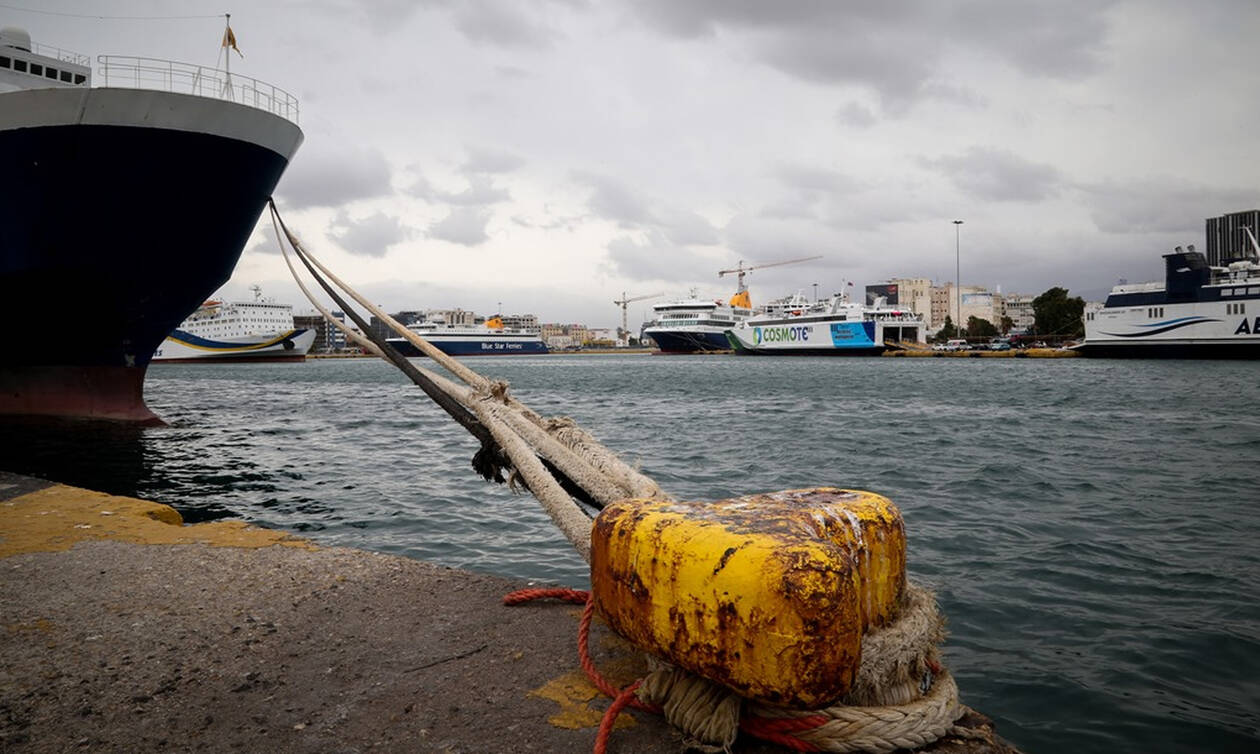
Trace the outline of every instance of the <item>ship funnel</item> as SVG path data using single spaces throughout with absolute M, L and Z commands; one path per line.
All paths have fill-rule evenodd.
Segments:
M 4 27 L 0 32 L 0 46 L 6 46 L 29 52 L 31 51 L 31 41 L 29 33 L 22 29 L 14 27 Z
M 1182 253 L 1184 249 L 1180 246 L 1176 246 L 1174 250 L 1177 253 Z

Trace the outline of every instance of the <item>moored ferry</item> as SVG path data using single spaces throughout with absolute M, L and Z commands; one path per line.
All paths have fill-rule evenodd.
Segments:
M 1139 358 L 1201 358 L 1260 359 L 1260 247 L 1252 230 L 1244 228 L 1252 247 L 1252 255 L 1222 267 L 1211 267 L 1193 245 L 1165 255 L 1165 281 L 1114 286 L 1102 307 L 1085 311 L 1085 340 L 1074 348 L 1087 356 Z
M 694 288 L 688 297 L 653 304 L 653 319 L 641 332 L 652 339 L 661 353 L 688 353 L 725 351 L 730 349 L 724 332 L 752 314 L 748 289 L 741 289 L 728 301 L 700 299 Z
M 884 297 L 878 297 L 872 305 L 851 302 L 847 293 L 839 293 L 822 302 L 811 302 L 799 293 L 771 302 L 760 312 L 726 331 L 729 344 L 738 355 L 875 355 L 905 343 L 919 343 L 925 338 L 925 323 L 919 315 L 911 311 L 888 306 Z
M 266 202 L 302 140 L 296 99 L 278 88 L 253 79 L 202 66 L 138 57 L 98 56 L 95 75 L 89 57 L 33 43 L 22 29 L 0 29 L 0 178 L 6 189 L 0 207 L 0 297 L 10 309 L 35 316 L 40 326 L 0 351 L 0 414 L 53 415 L 158 422 L 143 400 L 143 381 L 157 346 L 193 311 L 227 281 Z M 73 348 L 47 333 L 70 333 Z
M 533 355 L 550 353 L 542 338 L 540 329 L 535 326 L 506 326 L 501 316 L 496 315 L 487 319 L 483 324 L 463 325 L 448 323 L 441 317 L 433 317 L 424 321 L 411 324 L 406 327 L 445 353 L 454 356 L 481 355 Z M 399 336 L 388 338 L 386 342 L 405 356 L 414 357 L 423 355 L 411 342 Z
M 292 306 L 262 299 L 259 286 L 253 286 L 255 300 L 246 302 L 207 301 L 185 320 L 162 343 L 153 356 L 153 362 L 230 362 L 253 361 L 302 361 L 313 345 L 316 333 L 312 328 L 295 328 Z

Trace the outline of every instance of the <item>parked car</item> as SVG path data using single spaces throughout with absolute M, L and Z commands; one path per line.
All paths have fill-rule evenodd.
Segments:
M 994 341 L 989 344 L 989 350 L 994 351 L 1008 351 L 1013 349 L 1010 343 L 1005 341 Z
M 965 339 L 951 339 L 946 342 L 944 350 L 951 351 L 966 351 L 971 349 L 968 343 Z

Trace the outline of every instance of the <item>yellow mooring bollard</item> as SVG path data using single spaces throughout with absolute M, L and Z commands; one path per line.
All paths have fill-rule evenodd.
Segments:
M 833 488 L 815 488 L 752 495 L 708 503 L 626 500 L 607 506 L 595 520 L 592 536 L 591 581 L 595 605 L 612 629 L 644 650 L 756 701 L 812 709 L 832 703 L 851 688 L 860 662 L 862 636 L 869 630 L 895 621 L 905 584 L 905 537 L 902 516 L 891 501 L 874 493 Z

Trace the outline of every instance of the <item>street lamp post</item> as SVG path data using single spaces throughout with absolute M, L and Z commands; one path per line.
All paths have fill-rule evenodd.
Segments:
M 813 283 L 813 299 L 816 303 L 818 301 L 817 290 L 818 285 L 817 283 Z
M 961 297 L 960 274 L 960 227 L 964 221 L 962 220 L 954 220 L 956 231 L 956 287 L 955 291 L 956 299 L 956 317 L 955 322 L 956 330 L 956 334 L 961 337 Z

